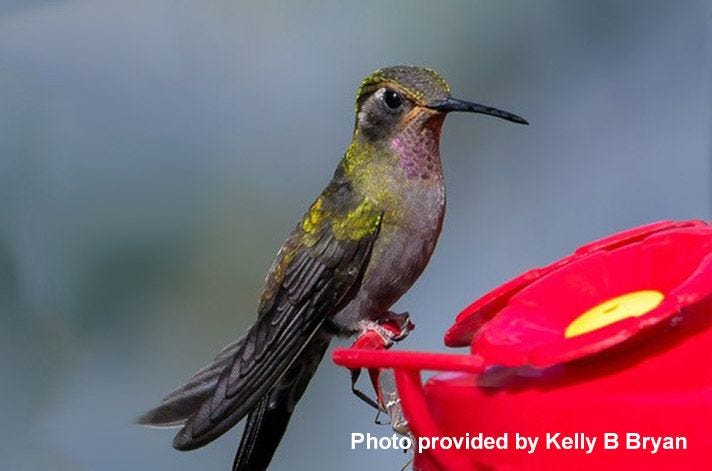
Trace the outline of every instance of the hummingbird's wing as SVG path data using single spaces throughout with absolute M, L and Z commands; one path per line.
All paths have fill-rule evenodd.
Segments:
M 182 426 L 195 412 L 205 400 L 211 397 L 221 375 L 226 368 L 231 365 L 236 354 L 244 343 L 246 336 L 243 336 L 224 348 L 210 363 L 199 370 L 181 386 L 170 393 L 163 398 L 160 405 L 141 415 L 137 420 L 138 424 L 161 428 L 168 427 Z M 296 230 L 292 232 L 278 252 L 277 256 L 267 275 L 259 309 L 261 315 L 269 312 L 270 304 L 284 279 L 284 274 L 290 261 L 290 257 L 297 252 L 304 234 L 298 225 Z
M 261 305 L 261 314 L 247 333 L 234 347 L 234 351 L 228 347 L 229 357 L 218 357 L 218 363 L 226 362 L 213 389 L 189 418 L 174 440 L 174 447 L 181 450 L 193 449 L 204 445 L 218 437 L 242 419 L 277 383 L 326 319 L 335 313 L 353 294 L 367 266 L 373 244 L 378 235 L 382 213 L 366 202 L 355 200 L 347 184 L 332 183 L 312 207 L 305 220 L 297 229 L 298 237 L 290 237 L 291 241 L 298 240 L 296 250 L 282 251 L 268 282 L 268 287 Z M 209 367 L 203 374 L 210 376 L 216 368 Z M 276 286 L 270 291 L 270 285 Z

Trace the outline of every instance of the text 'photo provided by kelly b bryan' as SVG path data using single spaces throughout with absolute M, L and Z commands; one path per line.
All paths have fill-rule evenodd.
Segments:
M 607 432 L 600 434 L 595 434 L 580 432 L 569 434 L 558 432 L 547 432 L 541 435 L 527 435 L 519 433 L 504 433 L 500 435 L 472 434 L 468 433 L 461 436 L 422 436 L 416 438 L 395 434 L 388 436 L 380 436 L 369 433 L 352 432 L 351 437 L 351 449 L 382 450 L 408 450 L 414 448 L 419 453 L 430 450 L 512 450 L 530 454 L 534 454 L 544 450 L 548 451 L 577 452 L 588 454 L 610 450 L 628 450 L 632 452 L 643 452 L 653 454 L 678 450 L 688 450 L 688 439 L 684 436 L 649 436 L 634 432 Z

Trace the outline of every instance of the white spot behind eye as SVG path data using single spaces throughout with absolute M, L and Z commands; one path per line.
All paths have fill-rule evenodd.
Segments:
M 385 94 L 386 88 L 381 88 L 374 92 L 373 96 L 378 100 L 383 100 L 383 95 Z M 360 122 L 367 118 L 367 114 L 366 114 L 365 110 L 362 109 L 362 110 L 358 112 L 357 117 L 358 121 Z

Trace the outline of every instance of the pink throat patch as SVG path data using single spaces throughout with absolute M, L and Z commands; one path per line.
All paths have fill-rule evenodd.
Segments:
M 428 179 L 441 174 L 441 168 L 438 145 L 438 138 L 437 134 L 428 128 L 422 129 L 418 132 L 409 127 L 404 130 L 401 134 L 391 140 L 391 147 L 398 153 L 400 165 L 409 179 Z

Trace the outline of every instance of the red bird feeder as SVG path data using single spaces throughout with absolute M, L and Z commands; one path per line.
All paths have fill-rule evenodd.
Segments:
M 616 469 L 712 469 L 712 346 L 712 226 L 702 221 L 671 222 L 666 221 L 622 232 L 579 248 L 571 255 L 548 266 L 526 272 L 475 301 L 459 315 L 445 336 L 445 344 L 454 347 L 471 346 L 471 355 L 412 352 L 377 351 L 363 342 L 360 348 L 335 350 L 334 362 L 352 369 L 369 368 L 373 380 L 381 369 L 393 369 L 398 397 L 413 442 L 415 470 L 599 469 L 604 466 Z M 422 370 L 444 371 L 421 384 Z

